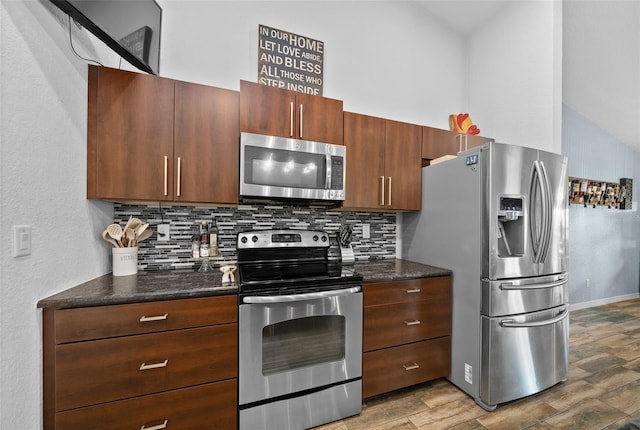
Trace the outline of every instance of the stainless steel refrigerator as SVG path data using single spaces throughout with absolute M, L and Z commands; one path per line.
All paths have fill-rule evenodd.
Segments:
M 540 150 L 492 142 L 460 153 L 455 158 L 422 168 L 422 212 L 402 214 L 402 258 L 451 269 L 453 274 L 452 360 L 450 381 L 471 396 L 486 410 L 493 410 L 499 404 L 537 393 L 567 379 L 568 375 L 569 308 L 568 303 L 567 242 L 567 157 Z

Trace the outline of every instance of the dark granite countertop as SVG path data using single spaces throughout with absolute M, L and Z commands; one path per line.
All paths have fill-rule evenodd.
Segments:
M 122 304 L 141 302 L 236 294 L 238 290 L 236 285 L 222 286 L 220 271 L 202 273 L 190 271 L 179 271 L 141 272 L 136 275 L 115 277 L 110 274 L 102 276 L 40 300 L 36 305 L 41 308 L 67 308 Z M 352 266 L 354 270 L 363 275 L 364 283 L 392 281 L 451 275 L 450 270 L 404 260 L 391 259 L 357 262 Z
M 353 265 L 353 269 L 362 275 L 365 283 L 395 281 L 430 277 L 445 276 L 453 274 L 450 270 L 405 260 L 397 259 L 390 259 L 388 260 L 377 260 L 365 262 L 357 262 Z
M 181 271 L 140 272 L 136 275 L 114 277 L 110 274 L 104 275 L 51 296 L 40 300 L 36 306 L 43 308 L 69 308 L 118 304 L 211 296 L 220 295 L 237 294 L 237 286 L 223 286 L 221 282 L 221 273 L 218 271 L 201 273 L 190 270 Z

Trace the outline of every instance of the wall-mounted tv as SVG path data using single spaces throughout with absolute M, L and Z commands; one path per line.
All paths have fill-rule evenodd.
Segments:
M 162 10 L 155 0 L 128 0 L 124 1 L 102 0 L 49 0 L 81 25 L 91 32 L 132 65 L 146 72 L 157 75 L 159 71 L 160 43 Z

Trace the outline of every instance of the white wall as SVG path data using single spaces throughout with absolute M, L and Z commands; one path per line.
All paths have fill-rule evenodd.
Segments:
M 524 0 L 510 3 L 479 31 L 470 37 L 467 51 L 469 78 L 469 111 L 475 123 L 480 127 L 482 135 L 492 137 L 501 142 L 532 147 L 561 153 L 561 132 L 562 110 L 561 106 L 562 86 L 562 2 L 550 0 Z
M 39 299 L 110 271 L 107 246 L 99 238 L 100 233 L 112 218 L 113 208 L 111 204 L 87 201 L 85 197 L 86 179 L 86 64 L 74 57 L 69 48 L 67 22 L 51 3 L 2 1 L 0 8 L 1 149 L 0 154 L 1 246 L 0 269 L 0 428 L 10 430 L 38 429 L 41 425 L 41 312 L 35 306 Z M 11 255 L 11 226 L 23 224 L 32 226 L 32 254 L 14 259 Z M 77 27 L 73 26 L 78 49 L 87 48 L 97 55 L 86 35 L 78 35 Z
M 279 1 L 186 1 L 158 0 L 163 9 L 163 30 L 160 74 L 167 77 L 238 90 L 240 79 L 257 81 L 257 57 L 258 25 L 262 24 L 323 41 L 325 45 L 324 96 L 343 100 L 345 110 L 448 129 L 448 114 L 463 111 L 466 107 L 462 83 L 465 79 L 463 43 L 461 37 L 454 34 L 419 6 L 410 2 L 374 1 Z

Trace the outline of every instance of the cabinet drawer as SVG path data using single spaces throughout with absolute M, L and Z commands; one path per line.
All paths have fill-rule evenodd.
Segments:
M 439 296 L 431 300 L 416 301 L 405 303 L 398 303 L 390 305 L 370 306 L 364 308 L 363 351 L 367 351 L 450 335 L 451 331 L 451 298 L 444 296 Z
M 369 397 L 437 378 L 447 376 L 450 371 L 450 336 L 424 341 L 363 354 L 363 398 Z
M 55 340 L 57 344 L 76 341 L 87 340 L 154 332 L 219 324 L 237 321 L 237 297 L 233 295 L 225 296 L 176 300 L 70 309 L 64 309 L 56 311 L 55 318 Z
M 125 337 L 59 345 L 55 349 L 56 366 L 55 371 L 55 397 L 56 411 L 59 411 L 199 384 L 237 377 L 237 324 L 223 325 Z
M 402 281 L 398 281 L 364 284 L 364 306 L 409 302 L 417 300 L 424 300 L 444 296 L 451 297 L 451 276 L 442 277 L 424 278 Z
M 236 428 L 237 416 L 236 410 L 237 384 L 235 379 L 227 381 L 183 389 L 90 407 L 57 413 L 55 418 L 56 430 L 74 430 L 81 429 L 103 430 L 126 429 L 160 429 L 165 428 L 174 430 L 207 429 L 227 430 Z

